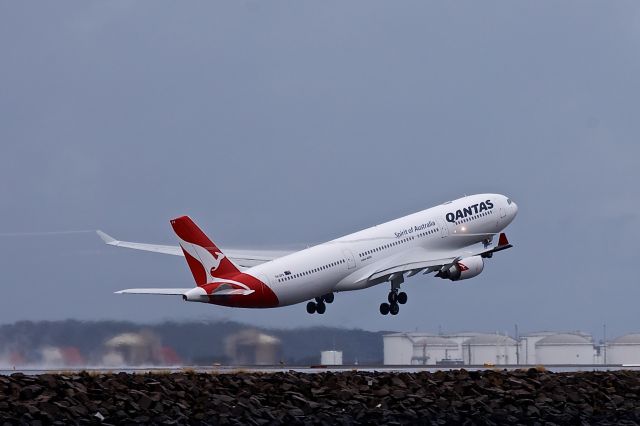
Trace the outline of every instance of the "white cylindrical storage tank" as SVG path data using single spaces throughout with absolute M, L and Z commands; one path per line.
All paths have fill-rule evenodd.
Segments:
M 592 341 L 588 338 L 582 335 L 566 333 L 561 333 L 548 336 L 540 340 L 536 344 L 536 358 L 537 364 L 549 365 L 558 364 L 590 364 L 594 363 L 595 351 Z
M 495 365 L 516 364 L 517 343 L 512 337 L 495 334 L 482 334 L 470 338 L 462 343 L 462 352 L 464 363 L 468 365 L 479 365 L 490 364 Z
M 342 351 L 329 350 L 331 351 L 321 351 L 321 360 L 320 365 L 343 365 L 343 355 Z
M 387 365 L 410 365 L 413 352 L 413 339 L 406 333 L 394 333 L 383 336 L 384 364 Z
M 413 355 L 411 360 L 411 364 L 416 365 L 433 365 L 445 359 L 450 360 L 459 358 L 459 353 L 458 344 L 454 341 L 445 337 L 435 336 L 426 337 L 414 340 L 413 345 Z
M 606 349 L 606 360 L 607 364 L 640 364 L 640 333 L 632 333 L 617 338 L 612 341 Z
M 529 333 L 520 337 L 520 341 L 519 362 L 521 364 L 533 365 L 537 363 L 535 347 L 536 343 L 546 337 L 552 335 L 557 334 L 557 332 L 540 331 L 542 332 L 537 332 Z

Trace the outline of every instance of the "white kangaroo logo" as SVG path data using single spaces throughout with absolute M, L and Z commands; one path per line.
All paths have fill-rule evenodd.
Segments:
M 221 262 L 226 256 L 222 253 L 217 251 L 213 253 L 209 252 L 207 249 L 195 244 L 187 242 L 181 239 L 180 242 L 181 247 L 191 256 L 200 261 L 200 262 L 209 276 L 214 279 L 216 278 L 214 274 L 220 266 Z
M 238 286 L 246 290 L 250 290 L 248 286 L 243 283 L 233 280 L 219 278 L 214 276 L 214 272 L 219 268 L 222 261 L 226 257 L 223 253 L 215 251 L 213 254 L 206 249 L 198 245 L 180 239 L 180 245 L 188 254 L 199 261 L 207 272 L 208 278 L 206 283 L 212 283 L 214 282 L 224 284 L 230 284 Z
M 213 257 L 215 263 L 216 261 L 217 263 L 209 269 L 209 273 L 212 278 L 215 278 L 213 274 L 219 267 L 221 262 L 226 256 L 222 253 L 218 252 L 214 252 L 211 256 Z

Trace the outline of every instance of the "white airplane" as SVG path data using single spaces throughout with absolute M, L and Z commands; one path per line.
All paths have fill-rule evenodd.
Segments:
M 407 295 L 399 289 L 405 279 L 420 273 L 435 273 L 436 277 L 456 281 L 475 277 L 483 271 L 484 259 L 492 257 L 494 253 L 512 247 L 502 230 L 514 220 L 518 210 L 516 203 L 501 194 L 478 194 L 461 198 L 324 243 L 296 252 L 260 252 L 240 250 L 222 251 L 205 235 L 189 217 L 183 216 L 170 221 L 179 241 L 180 246 L 168 246 L 119 241 L 102 232 L 97 231 L 106 244 L 185 257 L 197 285 L 191 288 L 149 288 L 121 290 L 115 293 L 179 295 L 186 301 L 247 308 L 270 308 L 291 305 L 307 301 L 307 313 L 325 314 L 326 306 L 334 301 L 334 293 L 363 289 L 386 282 L 391 284 L 388 300 L 380 305 L 380 314 L 398 315 L 399 305 L 407 303 Z

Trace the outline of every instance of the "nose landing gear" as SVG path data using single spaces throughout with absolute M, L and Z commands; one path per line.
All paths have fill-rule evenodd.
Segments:
M 331 304 L 334 300 L 334 293 L 328 293 L 328 294 L 315 298 L 315 302 L 313 301 L 308 302 L 306 307 L 308 314 L 315 314 L 313 313 L 324 314 L 326 311 L 326 304 Z

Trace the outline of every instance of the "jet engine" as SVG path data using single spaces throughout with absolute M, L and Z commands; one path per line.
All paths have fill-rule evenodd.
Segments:
M 478 275 L 483 271 L 484 265 L 484 259 L 480 256 L 471 256 L 473 257 L 464 258 L 456 262 L 447 269 L 437 273 L 436 276 L 445 279 L 449 279 L 452 281 L 457 281 L 472 278 Z

